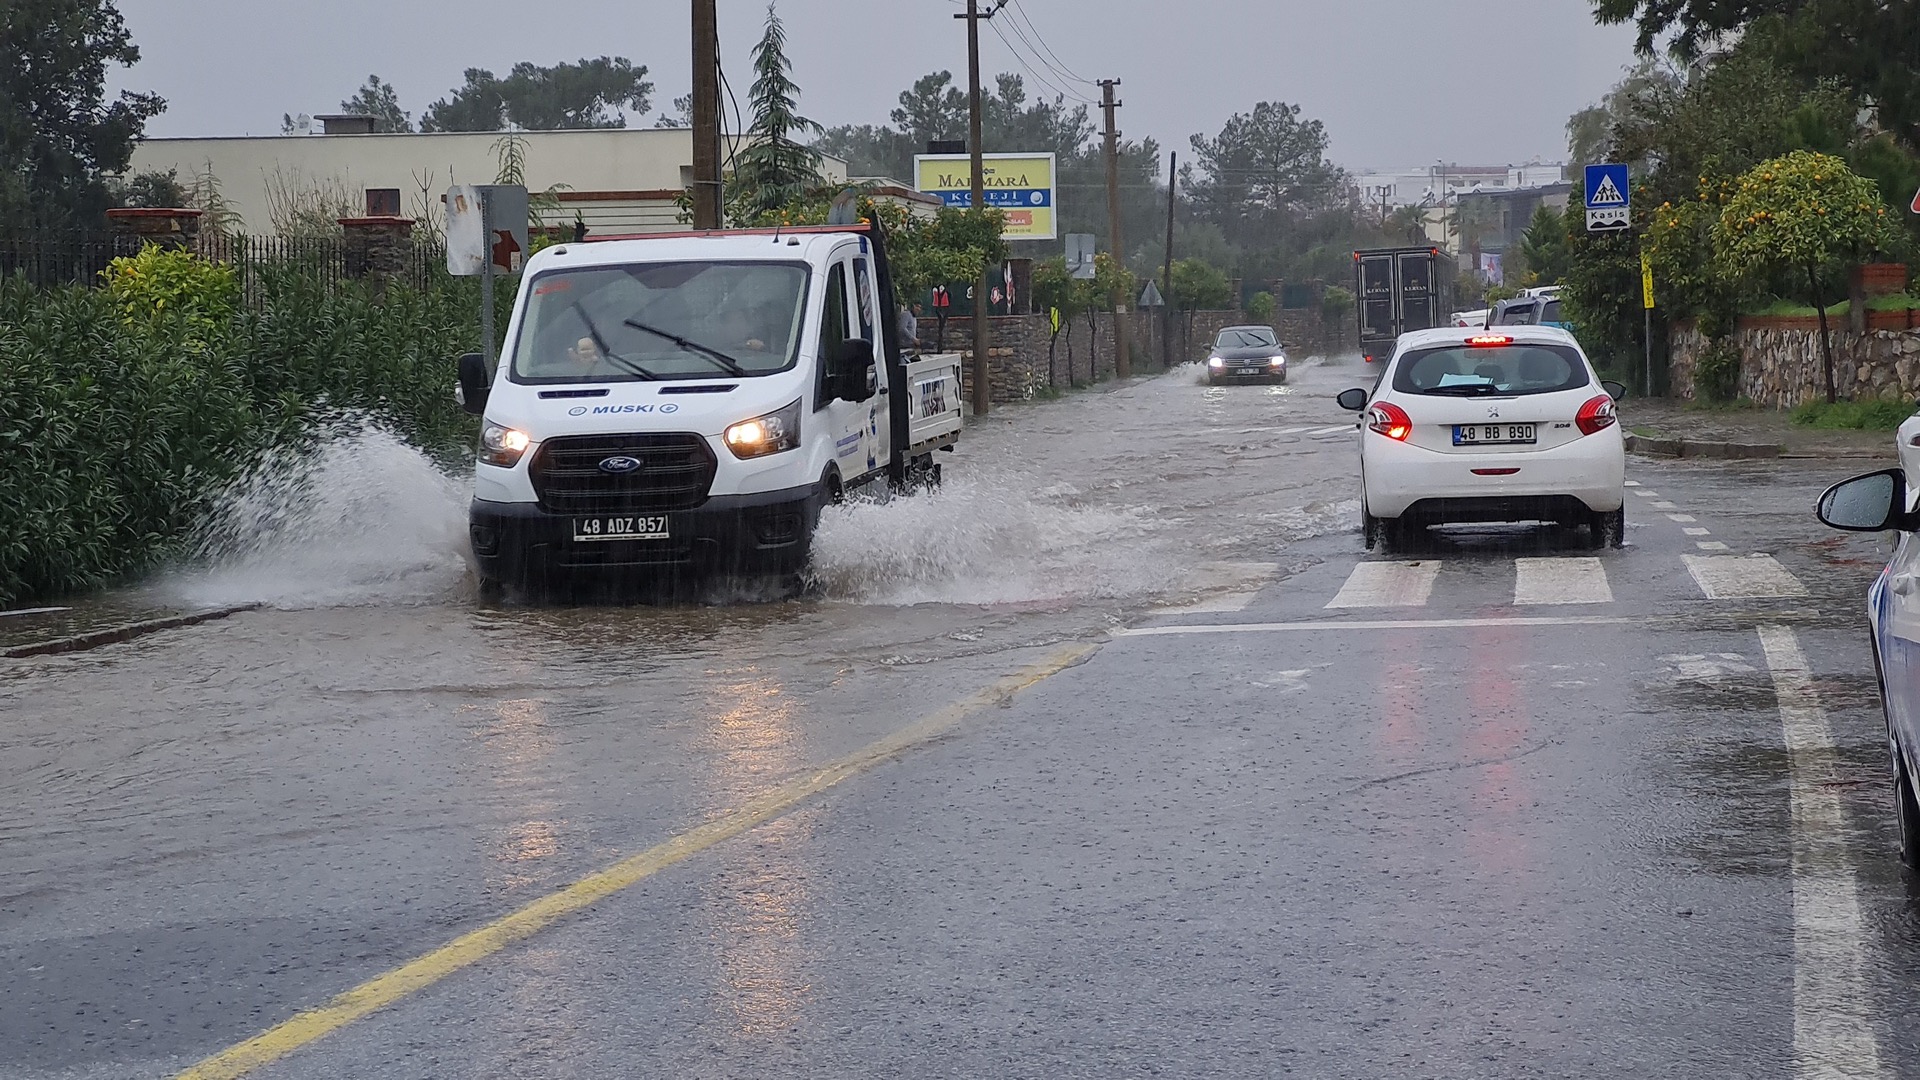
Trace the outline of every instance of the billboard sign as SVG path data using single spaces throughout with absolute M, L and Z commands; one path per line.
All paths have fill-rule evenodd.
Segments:
M 1057 240 L 1056 214 L 1055 154 L 983 154 L 983 184 L 985 203 L 1004 212 L 1006 240 Z M 940 198 L 946 206 L 967 209 L 971 204 L 971 157 L 962 155 L 923 155 L 915 157 L 915 186 L 918 191 Z

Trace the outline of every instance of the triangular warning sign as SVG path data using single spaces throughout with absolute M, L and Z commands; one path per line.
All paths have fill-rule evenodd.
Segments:
M 1611 175 L 1604 175 L 1596 188 L 1588 205 L 1594 207 L 1622 205 L 1627 201 L 1615 184 Z
M 1916 214 L 1920 214 L 1920 191 L 1917 191 L 1911 205 L 1911 211 Z

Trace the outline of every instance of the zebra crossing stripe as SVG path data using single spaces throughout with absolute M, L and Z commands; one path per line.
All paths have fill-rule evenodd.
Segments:
M 1682 557 L 1691 575 L 1708 599 L 1751 599 L 1803 597 L 1808 595 L 1808 589 L 1771 555 L 1740 556 L 1687 554 Z
M 1326 605 L 1327 609 L 1425 606 L 1429 601 L 1441 563 L 1435 560 L 1411 562 L 1364 562 L 1357 564 L 1334 599 Z
M 1597 558 L 1519 558 L 1515 560 L 1516 574 L 1513 604 L 1518 605 L 1546 605 L 1608 603 L 1614 599 L 1602 562 Z

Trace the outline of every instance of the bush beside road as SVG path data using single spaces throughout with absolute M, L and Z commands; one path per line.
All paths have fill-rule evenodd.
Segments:
M 139 267 L 117 266 L 107 289 L 34 290 L 17 281 L 0 285 L 0 435 L 12 449 L 9 467 L 0 473 L 0 605 L 90 589 L 136 574 L 181 551 L 212 498 L 264 451 L 296 439 L 323 412 L 352 411 L 390 424 L 408 440 L 442 458 L 456 457 L 473 438 L 472 423 L 451 400 L 455 356 L 478 346 L 471 324 L 477 297 L 470 283 L 453 281 L 421 293 L 394 286 L 378 304 L 360 287 L 324 284 L 292 273 L 268 273 L 255 305 L 238 307 L 229 270 L 175 252 Z

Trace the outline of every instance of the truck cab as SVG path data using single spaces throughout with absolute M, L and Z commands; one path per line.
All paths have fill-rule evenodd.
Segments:
M 644 579 L 700 574 L 791 576 L 803 571 L 821 509 L 853 488 L 879 481 L 905 486 L 938 478 L 931 453 L 954 446 L 960 427 L 959 357 L 933 357 L 908 364 L 900 353 L 883 238 L 858 226 L 664 235 L 568 244 L 541 251 L 528 261 L 495 371 L 476 354 L 461 358 L 461 403 L 483 419 L 469 521 L 474 560 L 481 582 L 523 587 L 562 573 L 597 571 Z

